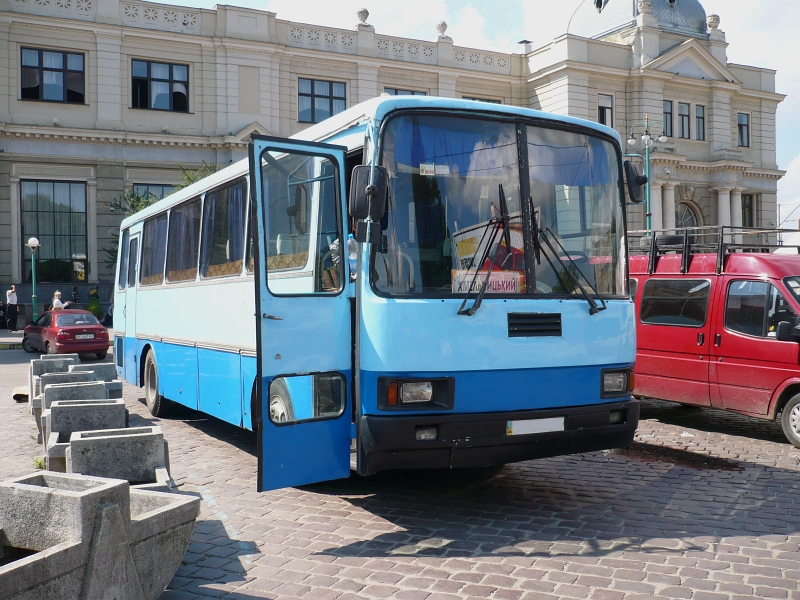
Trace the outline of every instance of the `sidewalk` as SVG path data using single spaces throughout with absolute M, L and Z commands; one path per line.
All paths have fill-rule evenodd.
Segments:
M 6 329 L 0 329 L 0 350 L 13 350 L 17 349 L 22 350 L 22 345 L 23 331 L 19 330 L 12 333 Z M 109 346 L 113 346 L 114 332 L 113 328 L 107 328 L 109 333 Z

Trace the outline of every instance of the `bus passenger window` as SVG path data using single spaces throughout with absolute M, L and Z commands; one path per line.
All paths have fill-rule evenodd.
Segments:
M 193 281 L 196 277 L 199 252 L 200 225 L 201 219 L 201 200 L 197 198 L 172 209 L 170 215 L 167 257 L 167 278 L 168 282 Z
M 119 250 L 118 288 L 123 291 L 126 286 L 126 282 L 128 267 L 129 229 L 125 229 L 122 236 L 122 239 Z
M 166 251 L 167 215 L 163 214 L 145 221 L 144 226 L 142 248 L 142 262 L 139 282 L 143 285 L 157 285 L 163 283 L 163 275 Z
M 267 151 L 262 156 L 262 200 L 268 211 L 268 238 L 266 246 L 268 284 L 270 291 L 276 294 L 294 294 L 339 292 L 343 285 L 341 252 L 342 248 L 339 198 L 337 191 L 337 167 L 326 157 Z
M 246 203 L 246 181 L 242 179 L 231 185 L 206 193 L 203 217 L 203 239 L 200 260 L 200 272 L 203 277 L 214 277 L 241 274 L 244 255 L 244 230 Z
M 130 241 L 130 243 L 127 264 L 127 287 L 135 287 L 136 281 L 136 274 L 138 254 L 138 237 L 136 237 Z

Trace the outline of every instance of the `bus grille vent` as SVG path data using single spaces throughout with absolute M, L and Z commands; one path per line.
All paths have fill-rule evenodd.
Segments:
M 508 337 L 558 337 L 562 336 L 561 313 L 546 314 L 540 313 L 508 313 Z

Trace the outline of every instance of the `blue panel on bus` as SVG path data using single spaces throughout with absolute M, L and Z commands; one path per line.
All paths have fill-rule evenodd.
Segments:
M 257 374 L 257 358 L 252 356 L 241 355 L 241 375 L 242 397 L 242 427 L 253 430 L 251 408 L 251 395 L 253 391 L 253 387 Z
M 199 410 L 232 424 L 242 426 L 242 404 L 240 374 L 241 368 L 241 357 L 239 353 L 197 348 L 197 358 L 199 374 Z
M 130 383 L 135 385 L 138 384 L 138 367 L 137 340 L 131 336 L 127 336 L 123 338 L 123 354 L 125 380 Z
M 391 411 L 379 411 L 377 407 L 377 381 L 379 376 L 417 379 L 451 377 L 455 379 L 454 410 L 440 412 L 471 413 L 499 412 L 580 406 L 619 401 L 619 398 L 601 399 L 601 370 L 612 368 L 629 368 L 633 364 L 616 364 L 612 365 L 483 371 L 441 372 L 399 372 L 389 373 L 361 372 L 361 414 L 387 414 Z M 425 413 L 430 411 L 404 411 L 403 414 Z
M 351 424 L 352 389 L 348 389 L 346 406 L 341 417 L 308 422 L 276 425 L 269 419 L 267 406 L 261 407 L 264 418 L 262 436 L 262 458 L 264 465 L 262 485 L 265 490 L 308 483 L 350 477 L 349 445 Z M 347 382 L 351 380 L 349 370 L 342 372 Z M 264 389 L 268 389 L 270 378 L 264 378 L 263 383 Z M 302 440 L 302 449 L 298 451 L 298 440 Z
M 197 391 L 198 385 L 197 348 L 190 346 L 172 344 L 163 342 L 158 353 L 159 381 L 162 395 L 170 400 L 193 409 L 198 409 Z

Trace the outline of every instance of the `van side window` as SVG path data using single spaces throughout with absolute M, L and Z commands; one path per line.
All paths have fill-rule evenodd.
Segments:
M 142 285 L 157 285 L 163 283 L 163 278 L 166 249 L 167 225 L 167 214 L 162 214 L 145 221 L 143 233 L 141 266 L 140 281 Z
M 202 243 L 200 262 L 200 272 L 203 277 L 212 277 L 238 275 L 242 272 L 244 253 L 246 197 L 246 181 L 242 179 L 230 185 L 205 194 L 204 205 Z
M 199 197 L 170 210 L 169 236 L 167 258 L 167 278 L 168 282 L 187 281 L 192 281 L 196 279 L 199 251 L 201 212 L 201 201 Z
M 756 337 L 776 337 L 777 325 L 782 321 L 788 321 L 794 323 L 796 316 L 795 312 L 776 288 L 767 282 L 747 280 L 731 281 L 728 290 L 725 317 L 725 327 L 729 330 Z
M 646 324 L 688 326 L 686 327 L 702 327 L 706 321 L 711 285 L 708 280 L 680 279 L 649 279 L 644 284 L 641 302 L 640 321 Z

